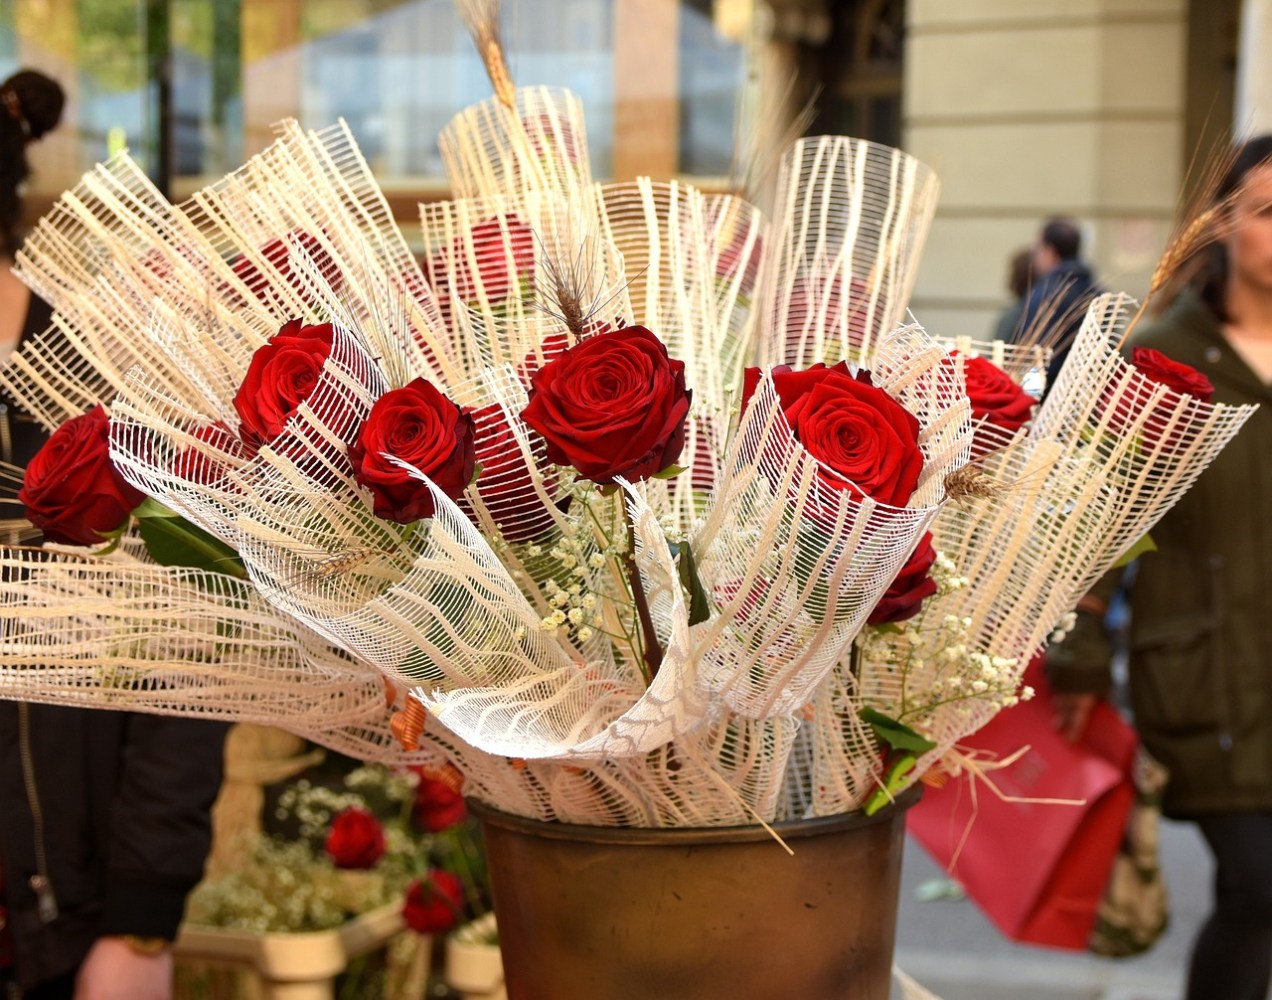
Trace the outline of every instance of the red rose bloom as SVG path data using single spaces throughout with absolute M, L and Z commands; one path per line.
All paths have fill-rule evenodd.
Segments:
M 1213 400 L 1214 387 L 1204 374 L 1189 366 L 1175 361 L 1156 350 L 1137 346 L 1132 349 L 1131 363 L 1145 377 L 1180 394 L 1191 396 L 1206 404 Z
M 417 378 L 406 386 L 383 394 L 372 407 L 350 452 L 357 482 L 373 492 L 375 515 L 403 524 L 434 515 L 434 502 L 427 485 L 390 460 L 389 455 L 408 463 L 429 477 L 450 498 L 457 499 L 472 480 L 475 467 L 474 425 L 472 418 L 423 378 Z
M 477 301 L 479 286 L 489 301 L 499 302 L 519 293 L 521 275 L 532 275 L 535 261 L 535 239 L 533 231 L 515 216 L 500 217 L 496 216 L 483 221 L 471 229 L 465 238 L 457 237 L 446 247 L 433 254 L 424 265 L 425 276 L 437 295 L 443 317 L 449 324 L 452 312 L 451 296 L 463 303 Z
M 536 537 L 552 525 L 554 519 L 541 500 L 532 483 L 530 464 L 515 437 L 507 416 L 499 406 L 492 404 L 473 411 L 476 428 L 476 460 L 480 470 L 476 484 L 481 503 L 509 541 L 523 541 Z M 543 486 L 550 493 L 555 489 L 555 472 L 550 470 Z
M 878 625 L 906 620 L 918 613 L 924 600 L 936 592 L 936 584 L 929 574 L 936 557 L 930 533 L 925 533 L 914 551 L 867 619 L 867 624 Z
M 869 372 L 850 373 L 845 361 L 829 368 L 820 363 L 800 372 L 781 365 L 772 370 L 774 387 L 793 435 L 811 455 L 857 487 L 854 492 L 893 506 L 904 507 L 915 490 L 925 460 L 918 446 L 919 421 L 883 390 L 870 384 Z M 758 369 L 748 369 L 744 377 L 743 408 L 761 378 Z M 838 478 L 822 476 L 822 484 L 838 491 L 847 487 Z
M 301 250 L 308 254 L 317 266 L 323 278 L 333 290 L 338 290 L 342 283 L 342 277 L 330 255 L 324 250 L 315 236 L 300 230 L 294 230 L 285 237 L 277 238 L 264 245 L 261 249 L 262 256 L 277 272 L 279 276 L 298 292 L 302 292 L 304 288 L 301 277 L 293 274 L 290 258 L 291 243 L 298 244 Z M 231 268 L 256 298 L 265 300 L 269 281 L 252 260 L 241 255 L 232 262 Z
M 963 357 L 963 369 L 967 395 L 971 406 L 973 420 L 978 424 L 972 450 L 974 459 L 982 457 L 1006 443 L 1007 439 L 1030 420 L 1037 400 L 1026 392 L 1001 369 L 983 357 Z M 951 351 L 951 357 L 959 354 Z
M 250 445 L 266 444 L 274 440 L 284 429 L 288 420 L 313 391 L 332 348 L 334 332 L 331 323 L 304 327 L 300 320 L 291 320 L 279 332 L 254 353 L 243 381 L 233 401 L 241 423 L 241 437 Z
M 433 772 L 421 770 L 415 796 L 413 812 L 415 823 L 420 829 L 435 833 L 445 830 L 464 820 L 467 814 L 464 799 L 455 782 L 440 778 Z
M 193 432 L 192 437 L 208 447 L 189 445 L 180 452 L 173 465 L 173 474 L 186 481 L 198 483 L 210 483 L 223 477 L 227 472 L 226 464 L 216 452 L 245 459 L 242 444 L 224 424 L 218 422 L 202 426 Z
M 464 894 L 461 880 L 452 873 L 444 870 L 432 869 L 426 879 L 415 879 L 408 888 L 403 908 L 403 916 L 407 926 L 421 934 L 445 933 L 456 925 L 463 908 Z
M 983 357 L 963 357 L 964 375 L 967 393 L 972 409 L 973 418 L 1010 432 L 1014 432 L 1029 422 L 1036 399 L 1028 394 L 1001 369 Z
M 56 430 L 27 466 L 18 498 L 25 506 L 27 517 L 50 541 L 76 545 L 93 545 L 101 543 L 103 536 L 118 529 L 126 523 L 130 514 L 146 497 L 126 482 L 111 463 L 109 455 L 109 419 L 105 408 L 97 406 L 88 412 L 67 421 Z
M 384 833 L 380 822 L 367 810 L 350 806 L 334 818 L 325 841 L 325 851 L 337 867 L 348 869 L 368 869 L 373 867 L 385 853 L 386 846 Z
M 573 466 L 582 477 L 604 486 L 619 477 L 634 481 L 646 479 L 674 464 L 683 447 L 691 394 L 685 387 L 683 362 L 670 358 L 663 344 L 647 328 L 635 326 L 592 336 L 561 353 L 533 374 L 529 403 L 520 416 L 546 439 L 548 459 L 556 464 Z

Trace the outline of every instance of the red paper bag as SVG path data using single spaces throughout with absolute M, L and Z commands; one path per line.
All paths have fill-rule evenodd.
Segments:
M 1085 951 L 1134 797 L 1131 769 L 1138 741 L 1135 732 L 1109 704 L 1098 704 L 1080 744 L 1070 744 L 1053 730 L 1049 693 L 1039 668 L 1032 664 L 1025 678 L 1038 691 L 1033 699 L 1002 711 L 983 728 L 958 744 L 963 748 L 983 750 L 1001 761 L 1027 745 L 1031 748 L 1014 764 L 987 773 L 1004 797 L 1027 799 L 1082 799 L 1084 806 L 1005 801 L 979 780 L 974 804 L 967 774 L 938 789 L 929 789 L 908 815 L 908 832 L 963 885 L 968 895 L 1004 934 L 1015 940 Z

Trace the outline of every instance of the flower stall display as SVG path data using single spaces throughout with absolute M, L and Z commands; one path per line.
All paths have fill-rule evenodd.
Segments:
M 1018 388 L 1030 357 L 941 339 L 902 319 L 937 190 L 933 174 L 906 153 L 843 137 L 802 138 L 783 156 L 770 220 L 738 196 L 709 195 L 681 182 L 593 183 L 580 100 L 555 90 L 501 86 L 495 98 L 460 113 L 441 135 L 454 200 L 421 208 L 426 266 L 416 264 L 347 128 L 311 132 L 284 121 L 271 147 L 182 205 L 168 204 L 124 154 L 91 171 L 36 228 L 19 259 L 18 274 L 57 308 L 53 328 L 20 350 L 0 379 L 50 429 L 61 427 L 26 491 L 53 546 L 5 552 L 0 590 L 0 695 L 269 722 L 356 757 L 458 768 L 466 795 L 502 814 L 549 823 L 629 829 L 747 827 L 878 812 L 942 760 L 964 736 L 1022 696 L 1019 676 L 1092 583 L 1150 528 L 1238 430 L 1250 409 L 1208 404 L 1119 356 L 1128 300 L 1108 295 L 1092 305 L 1062 373 L 1040 408 Z M 65 462 L 95 478 L 61 500 L 54 468 Z
M 267 832 L 258 835 L 247 864 L 205 879 L 191 895 L 177 954 L 240 960 L 247 955 L 265 982 L 341 974 L 340 996 L 423 994 L 432 939 L 489 911 L 484 866 L 476 831 L 458 791 L 458 774 L 421 767 L 407 768 L 365 763 L 348 769 L 322 768 L 284 786 L 276 795 Z M 323 948 L 304 948 L 314 935 L 326 943 L 364 938 L 369 955 L 348 954 L 348 968 L 330 968 Z M 186 988 L 195 989 L 200 975 L 191 970 Z M 305 954 L 318 963 L 316 971 L 306 967 Z M 358 935 L 345 935 L 350 926 L 363 927 Z M 384 945 L 383 957 L 371 946 Z

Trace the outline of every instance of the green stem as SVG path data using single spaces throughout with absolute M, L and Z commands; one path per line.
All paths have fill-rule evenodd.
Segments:
M 643 637 L 642 654 L 646 669 L 647 683 L 651 685 L 661 665 L 663 652 L 660 646 L 640 574 L 635 559 L 635 526 L 628 506 L 620 496 L 627 532 L 628 546 L 624 561 Z

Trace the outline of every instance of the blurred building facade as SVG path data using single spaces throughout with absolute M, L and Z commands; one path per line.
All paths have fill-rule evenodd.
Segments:
M 1272 73 L 1258 58 L 1272 48 L 1272 0 L 505 0 L 505 39 L 516 81 L 567 87 L 585 97 L 593 171 L 601 178 L 681 174 L 718 187 L 731 171 L 736 130 L 743 102 L 792 119 L 807 103 L 813 110 L 809 132 L 843 132 L 902 146 L 934 167 L 943 181 L 942 197 L 916 289 L 914 313 L 935 332 L 983 337 L 1006 300 L 1005 261 L 1053 214 L 1070 214 L 1082 223 L 1091 259 L 1108 286 L 1141 295 L 1167 238 L 1191 161 L 1228 142 L 1235 126 L 1269 128 Z M 436 132 L 457 109 L 490 95 L 489 84 L 451 0 L 8 0 L 0 5 L 0 73 L 28 64 L 59 76 L 71 94 L 67 125 L 34 149 L 30 207 L 37 213 L 95 162 L 125 144 L 164 189 L 177 199 L 233 168 L 269 141 L 272 123 L 289 115 L 317 128 L 344 116 L 403 221 L 413 220 L 415 201 L 446 196 Z

